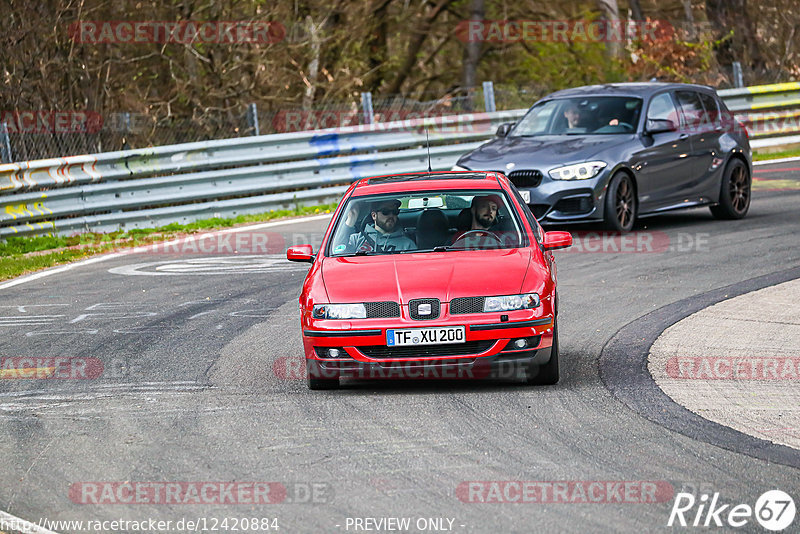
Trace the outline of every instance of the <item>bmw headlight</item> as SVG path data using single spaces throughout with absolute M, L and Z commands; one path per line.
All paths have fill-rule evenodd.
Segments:
M 550 178 L 558 180 L 579 180 L 590 179 L 598 175 L 607 165 L 604 161 L 590 161 L 587 162 L 559 167 L 549 171 Z
M 312 314 L 315 319 L 366 319 L 366 310 L 364 304 L 321 304 L 314 305 Z
M 536 293 L 530 293 L 526 294 L 502 296 L 485 297 L 483 312 L 496 312 L 518 310 L 537 308 L 540 304 L 540 296 Z
M 453 171 L 470 171 L 470 169 L 457 165 L 453 165 L 450 170 Z

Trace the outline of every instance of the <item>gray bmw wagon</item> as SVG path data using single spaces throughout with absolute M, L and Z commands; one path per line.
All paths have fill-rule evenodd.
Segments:
M 637 218 L 654 215 L 670 210 L 707 205 L 716 218 L 737 219 L 745 216 L 749 208 L 751 191 L 752 155 L 747 134 L 712 88 L 697 85 L 656 83 L 621 83 L 579 87 L 553 93 L 535 103 L 521 120 L 499 126 L 496 138 L 460 158 L 453 170 L 498 171 L 507 174 L 540 222 L 563 223 L 601 220 L 612 230 L 629 232 Z

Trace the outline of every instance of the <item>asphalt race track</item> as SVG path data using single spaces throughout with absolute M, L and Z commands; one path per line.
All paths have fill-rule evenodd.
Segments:
M 624 366 L 615 366 L 613 385 L 600 373 L 603 348 L 627 325 L 656 310 L 673 306 L 655 335 L 696 308 L 677 313 L 674 304 L 725 288 L 771 275 L 800 267 L 800 162 L 756 167 L 753 201 L 746 220 L 732 222 L 715 221 L 705 208 L 640 221 L 631 242 L 598 239 L 596 227 L 576 227 L 576 247 L 557 253 L 560 300 L 561 383 L 553 387 L 527 387 L 516 381 L 406 380 L 346 381 L 338 392 L 309 392 L 298 366 L 301 353 L 297 299 L 307 266 L 284 261 L 285 246 L 307 242 L 318 244 L 328 220 L 323 218 L 249 232 L 241 244 L 267 243 L 266 254 L 226 254 L 227 242 L 192 255 L 171 249 L 117 256 L 0 290 L 0 353 L 42 376 L 17 380 L 6 370 L 0 388 L 0 510 L 36 523 L 40 520 L 187 520 L 237 518 L 276 518 L 281 532 L 354 532 L 360 519 L 411 518 L 411 530 L 467 532 L 666 531 L 675 492 L 715 492 L 727 503 L 753 505 L 760 494 L 773 488 L 800 495 L 800 452 L 786 447 L 772 457 L 753 453 L 753 439 L 731 432 L 717 445 L 711 433 L 698 433 L 696 419 L 681 427 L 680 413 L 670 414 L 668 425 L 636 399 L 651 399 L 653 385 L 641 379 L 642 368 L 632 368 L 626 385 Z M 570 488 L 595 482 L 653 483 L 659 490 L 657 502 L 618 502 L 615 490 L 599 502 L 471 502 L 489 494 L 466 492 L 468 481 L 566 481 Z M 275 482 L 278 503 L 250 504 L 246 493 L 222 504 L 207 501 L 123 503 L 103 491 L 125 483 Z M 763 531 L 754 521 L 739 531 Z M 53 358 L 71 358 L 56 365 Z

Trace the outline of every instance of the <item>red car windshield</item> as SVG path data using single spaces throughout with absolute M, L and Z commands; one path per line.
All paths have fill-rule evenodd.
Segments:
M 327 251 L 330 256 L 389 254 L 508 248 L 527 246 L 529 242 L 519 216 L 507 195 L 502 190 L 448 190 L 350 197 L 337 219 Z

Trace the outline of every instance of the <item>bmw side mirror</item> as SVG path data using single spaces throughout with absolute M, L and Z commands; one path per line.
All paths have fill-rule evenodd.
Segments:
M 502 123 L 498 128 L 496 132 L 496 136 L 502 138 L 506 137 L 514 125 L 514 123 Z
M 573 241 L 570 233 L 562 231 L 553 231 L 551 232 L 546 232 L 544 236 L 543 245 L 545 250 L 553 250 L 567 248 L 571 246 Z
M 313 263 L 314 257 L 312 245 L 308 244 L 291 246 L 287 251 L 287 257 L 288 261 Z
M 666 119 L 648 119 L 646 123 L 646 134 L 652 134 L 675 131 L 677 130 L 677 126 L 672 120 Z

